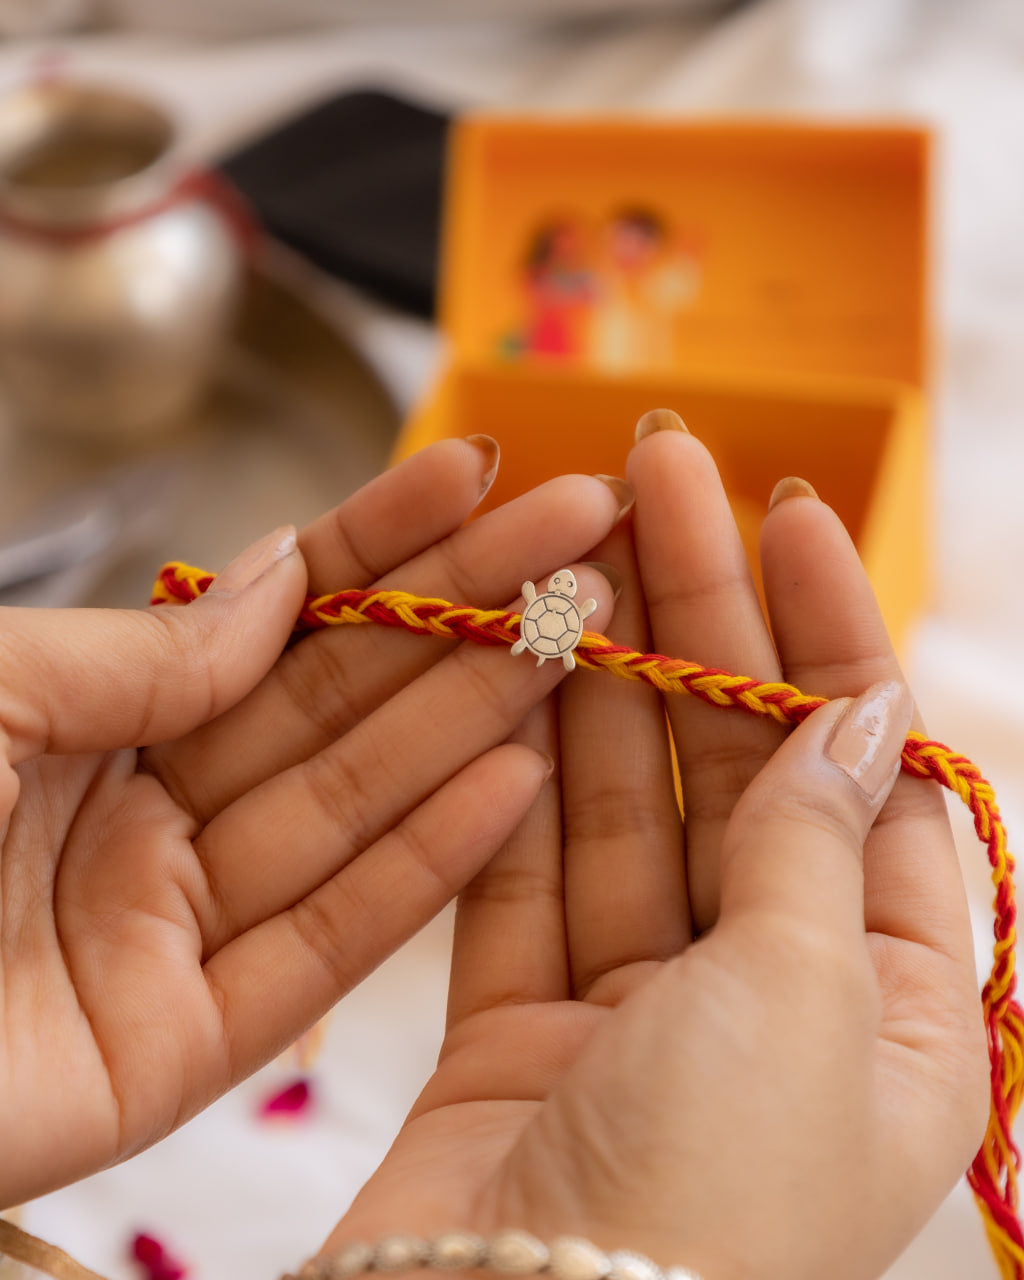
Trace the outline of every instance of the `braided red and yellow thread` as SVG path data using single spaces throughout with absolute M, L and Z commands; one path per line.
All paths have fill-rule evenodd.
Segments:
M 993 789 L 969 759 L 914 731 L 908 736 L 902 755 L 903 772 L 938 783 L 957 795 L 972 813 L 976 834 L 987 850 L 995 893 L 993 966 L 981 995 L 990 1057 L 991 1109 L 984 1141 L 967 1175 L 983 1218 L 992 1249 L 1004 1280 L 1024 1280 L 1024 1234 L 1019 1216 L 1019 1179 L 1022 1155 L 1013 1141 L 1012 1126 L 1024 1098 L 1024 1014 L 1015 999 L 1016 914 L 1013 860 Z M 666 694 L 688 693 L 716 707 L 734 707 L 784 723 L 798 723 L 827 701 L 782 682 L 764 682 L 658 654 L 645 654 L 616 645 L 601 635 L 585 631 L 575 651 L 577 665 L 648 684 Z M 393 590 L 346 590 L 306 600 L 296 626 L 296 637 L 333 625 L 371 622 L 415 632 L 490 645 L 512 645 L 519 637 L 520 615 L 502 610 L 485 610 Z M 185 602 L 206 591 L 214 575 L 177 563 L 166 564 L 155 583 L 152 603 Z

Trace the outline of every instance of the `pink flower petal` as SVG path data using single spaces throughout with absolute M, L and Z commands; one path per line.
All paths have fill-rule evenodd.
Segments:
M 260 1115 L 264 1120 L 293 1119 L 299 1118 L 311 1110 L 313 1102 L 312 1082 L 305 1078 L 299 1078 L 266 1099 L 260 1106 Z
M 187 1276 L 187 1268 L 170 1254 L 162 1243 L 155 1237 L 146 1233 L 139 1233 L 133 1238 L 130 1249 L 131 1255 L 139 1265 L 144 1280 L 184 1280 Z

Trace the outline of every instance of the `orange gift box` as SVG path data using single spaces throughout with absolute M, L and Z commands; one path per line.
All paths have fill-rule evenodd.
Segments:
M 773 123 L 511 118 L 467 118 L 453 129 L 448 168 L 440 308 L 450 353 L 439 381 L 402 430 L 397 451 L 403 456 L 441 437 L 488 432 L 502 444 L 502 465 L 487 504 L 494 505 L 565 471 L 622 474 L 635 420 L 650 407 L 673 407 L 716 456 L 757 576 L 757 533 L 773 484 L 785 474 L 803 475 L 842 516 L 862 555 L 897 644 L 922 606 L 926 590 L 927 447 L 924 402 L 926 362 L 928 134 L 903 126 L 815 126 Z

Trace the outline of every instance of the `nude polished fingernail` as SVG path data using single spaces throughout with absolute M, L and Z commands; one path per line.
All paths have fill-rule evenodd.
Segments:
M 825 747 L 825 755 L 854 781 L 869 801 L 874 801 L 891 781 L 897 769 L 913 712 L 913 701 L 909 689 L 901 681 L 892 680 L 874 684 L 850 704 L 833 727 Z
M 635 432 L 635 441 L 638 443 L 649 435 L 662 431 L 675 431 L 689 434 L 688 429 L 680 416 L 671 409 L 663 408 L 658 408 L 647 412 L 638 420 Z
M 213 581 L 207 594 L 235 594 L 253 584 L 277 563 L 296 551 L 297 537 L 294 526 L 286 525 L 280 527 L 252 544 L 235 558 Z
M 769 511 L 781 502 L 794 497 L 809 497 L 817 499 L 819 495 L 810 483 L 798 477 L 791 476 L 781 479 L 775 486 L 769 500 Z
M 482 454 L 484 459 L 484 469 L 481 479 L 481 499 L 486 495 L 493 483 L 498 471 L 500 460 L 500 446 L 495 439 L 485 434 L 474 434 L 465 437 L 465 441 L 470 444 Z
M 582 562 L 605 577 L 612 589 L 614 601 L 618 599 L 622 590 L 622 575 L 615 567 L 604 562 Z
M 631 485 L 622 478 L 604 474 L 596 474 L 595 478 L 599 480 L 609 488 L 620 504 L 616 516 L 616 521 L 621 520 L 630 510 L 635 502 L 635 493 Z

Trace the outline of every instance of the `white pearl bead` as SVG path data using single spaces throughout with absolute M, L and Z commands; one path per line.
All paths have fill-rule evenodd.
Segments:
M 548 1263 L 549 1251 L 543 1243 L 524 1231 L 510 1230 L 497 1234 L 487 1245 L 486 1262 L 493 1270 L 510 1275 L 528 1275 L 538 1272 Z
M 395 1272 L 417 1268 L 425 1261 L 428 1251 L 427 1243 L 416 1236 L 395 1234 L 381 1239 L 374 1250 L 373 1257 L 374 1270 L 385 1272 Z
M 295 1277 L 287 1276 L 282 1280 L 329 1280 L 329 1272 L 330 1258 L 320 1256 L 309 1260 L 303 1263 Z
M 374 1248 L 365 1242 L 353 1241 L 341 1246 L 338 1252 L 316 1261 L 323 1263 L 322 1274 L 327 1280 L 351 1280 L 367 1271 L 372 1263 L 374 1255 Z
M 430 1242 L 428 1263 L 432 1268 L 448 1270 L 460 1270 L 477 1266 L 483 1257 L 486 1249 L 486 1243 L 481 1237 L 467 1232 L 449 1232 L 436 1237 Z
M 681 1266 L 674 1266 L 665 1269 L 665 1280 L 702 1280 L 702 1277 L 696 1272 L 689 1268 Z
M 555 1240 L 551 1245 L 549 1266 L 552 1273 L 559 1280 L 602 1280 L 609 1274 L 610 1264 L 607 1255 L 591 1242 L 581 1239 L 563 1237 Z
M 652 1260 L 644 1255 L 628 1250 L 620 1250 L 609 1253 L 611 1268 L 609 1280 L 663 1280 L 661 1271 Z

